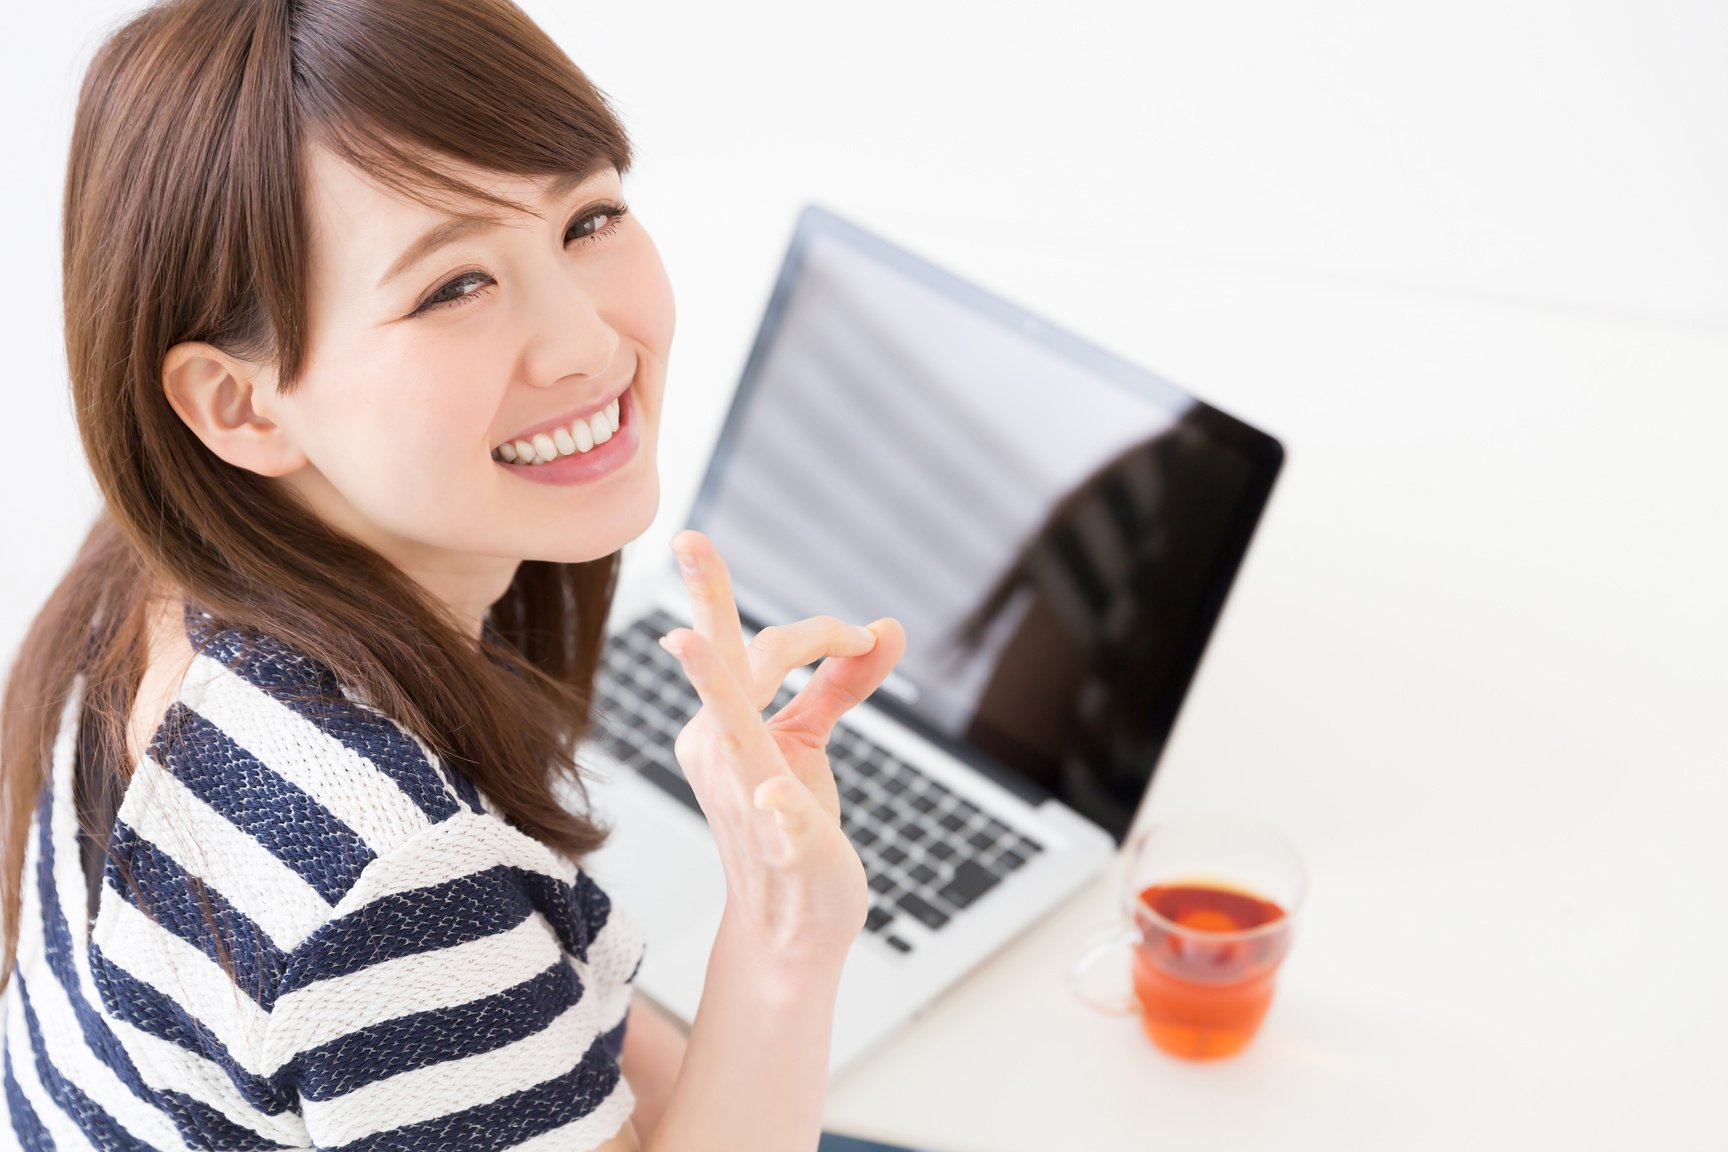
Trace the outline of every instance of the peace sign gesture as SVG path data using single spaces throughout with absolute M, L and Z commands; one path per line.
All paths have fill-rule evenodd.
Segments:
M 727 911 L 759 944 L 782 954 L 836 961 L 845 955 L 863 924 L 867 908 L 866 879 L 861 861 L 841 828 L 839 796 L 825 748 L 839 717 L 871 695 L 904 652 L 905 637 L 899 622 L 885 616 L 864 629 L 825 615 L 762 629 L 746 647 L 727 569 L 712 541 L 700 532 L 685 529 L 671 541 L 692 600 L 693 628 L 673 628 L 660 643 L 678 659 L 703 704 L 675 739 L 674 751 L 715 836 L 727 883 Z M 772 717 L 763 718 L 790 670 L 824 659 L 804 688 Z

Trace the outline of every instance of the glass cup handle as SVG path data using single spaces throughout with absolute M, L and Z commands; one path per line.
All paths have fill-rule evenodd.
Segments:
M 1131 992 L 1127 999 L 1099 1000 L 1084 985 L 1083 977 L 1104 956 L 1124 946 L 1132 947 L 1140 943 L 1140 935 L 1137 929 L 1114 926 L 1095 935 L 1087 944 L 1084 953 L 1068 968 L 1067 981 L 1071 992 L 1086 1005 L 1104 1014 L 1115 1016 L 1139 1015 L 1140 1007 Z

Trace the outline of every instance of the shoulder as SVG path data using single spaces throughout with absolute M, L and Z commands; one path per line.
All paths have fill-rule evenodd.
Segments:
M 451 774 L 422 739 L 351 693 L 325 665 L 271 636 L 244 629 L 220 629 L 188 611 L 188 630 L 197 654 L 137 768 L 119 807 L 119 842 L 147 841 L 160 847 L 214 887 L 244 889 L 278 927 L 290 946 L 342 901 L 369 865 L 460 814 L 483 812 L 472 784 Z
M 471 784 L 443 766 L 424 740 L 362 699 L 325 665 L 276 638 L 243 629 L 192 626 L 199 649 L 177 703 L 178 727 L 165 727 L 152 749 L 191 768 L 216 761 L 247 791 L 246 801 L 284 817 L 283 805 L 329 831 L 352 833 L 372 854 L 383 853 L 462 810 L 480 811 L 480 801 Z

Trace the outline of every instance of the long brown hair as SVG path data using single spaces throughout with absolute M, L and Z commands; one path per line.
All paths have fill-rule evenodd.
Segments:
M 279 366 L 279 388 L 291 391 L 305 356 L 308 264 L 303 154 L 314 141 L 400 192 L 426 201 L 442 192 L 520 208 L 454 176 L 448 160 L 523 177 L 585 172 L 601 160 L 627 171 L 631 145 L 606 101 L 554 42 L 506 0 L 174 0 L 143 11 L 106 39 L 85 75 L 75 118 L 64 194 L 63 273 L 65 341 L 77 426 L 105 505 L 68 571 L 35 618 L 10 669 L 0 721 L 0 883 L 4 883 L 4 987 L 16 948 L 25 841 L 62 711 L 82 674 L 89 749 L 80 741 L 75 794 L 81 825 L 104 844 L 128 776 L 126 724 L 145 669 L 148 616 L 160 590 L 192 600 L 221 626 L 258 630 L 325 664 L 346 687 L 423 739 L 445 764 L 468 775 L 516 826 L 577 860 L 603 843 L 607 829 L 557 802 L 560 777 L 582 792 L 573 754 L 588 725 L 595 670 L 619 569 L 618 553 L 586 563 L 523 562 L 490 614 L 491 634 L 478 641 L 462 633 L 430 595 L 374 551 L 332 529 L 256 475 L 212 454 L 167 404 L 161 374 L 165 353 L 178 342 L 202 341 Z

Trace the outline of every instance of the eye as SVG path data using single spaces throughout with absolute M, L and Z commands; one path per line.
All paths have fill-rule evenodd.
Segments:
M 572 223 L 566 234 L 566 243 L 576 240 L 588 241 L 608 235 L 615 231 L 622 219 L 629 211 L 627 206 L 617 203 L 603 203 L 584 210 Z M 585 225 L 598 220 L 606 220 L 604 226 L 577 235 L 578 231 Z
M 469 271 L 461 274 L 442 285 L 422 301 L 410 315 L 417 315 L 436 308 L 448 305 L 460 306 L 477 297 L 491 282 L 490 276 L 478 271 Z
M 565 234 L 565 244 L 594 242 L 613 233 L 630 210 L 625 204 L 605 202 L 583 210 L 571 223 Z M 463 273 L 446 282 L 423 300 L 410 315 L 414 316 L 446 306 L 461 307 L 478 298 L 493 282 L 488 275 L 477 270 Z M 604 220 L 604 225 L 588 227 Z

